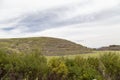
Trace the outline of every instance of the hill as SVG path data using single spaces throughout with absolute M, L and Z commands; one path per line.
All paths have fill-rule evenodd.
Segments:
M 3 49 L 7 49 L 9 54 L 10 53 L 12 52 L 10 51 L 14 52 L 12 51 L 19 53 L 32 53 L 37 50 L 37 52 L 38 52 L 44 55 L 63 55 L 74 54 L 78 54 L 91 52 L 91 49 L 90 49 L 79 44 L 77 44 L 73 42 L 66 40 L 56 38 L 44 37 L 34 37 L 32 38 L 23 38 L 7 39 L 0 39 L 0 48 Z
M 120 51 L 120 45 L 109 45 L 111 46 L 107 46 L 96 49 L 98 50 L 111 50 L 116 51 Z

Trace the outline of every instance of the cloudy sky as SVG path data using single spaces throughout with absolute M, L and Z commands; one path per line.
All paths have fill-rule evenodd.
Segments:
M 7 38 L 26 37 L 31 37 L 44 36 L 61 38 L 73 41 L 89 47 L 99 47 L 107 45 L 117 44 L 120 45 L 120 0 L 0 0 L 0 38 Z

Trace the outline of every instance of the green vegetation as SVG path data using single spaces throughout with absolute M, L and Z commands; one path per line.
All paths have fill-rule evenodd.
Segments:
M 9 52 L 4 51 L 6 50 L 1 49 L 0 52 L 0 80 L 120 80 L 120 58 L 118 53 L 112 52 L 102 54 L 101 55 L 102 51 L 99 56 L 100 57 L 94 56 L 96 54 L 92 53 L 91 55 L 93 55 L 92 57 L 89 53 L 87 57 L 83 57 L 83 53 L 82 56 L 78 55 L 75 56 L 71 58 L 64 56 L 66 57 L 55 57 L 47 58 L 39 53 L 38 51 L 34 51 L 34 52 L 30 54 L 18 53 L 20 54 L 16 53 L 9 54 Z
M 111 53 L 112 54 L 120 55 L 120 51 L 93 51 L 90 53 L 82 54 L 68 55 L 61 55 L 63 56 L 62 57 L 71 59 L 75 58 L 76 56 L 80 56 L 84 58 L 93 57 L 98 58 L 102 55 Z M 48 60 L 55 57 L 56 58 L 57 58 L 61 57 L 61 56 L 46 56 Z

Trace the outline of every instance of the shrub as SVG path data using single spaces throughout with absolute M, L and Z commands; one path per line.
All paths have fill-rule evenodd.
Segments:
M 68 73 L 67 80 L 79 80 L 79 79 L 81 72 L 81 68 L 77 65 L 73 59 L 66 59 L 66 65 L 68 68 Z
M 8 64 L 8 60 L 6 59 L 7 57 L 7 53 L 6 55 L 4 51 L 0 49 L 0 80 L 4 77 L 7 72 L 5 69 L 6 64 Z
M 7 54 L 3 52 L 5 51 L 0 51 L 0 77 L 2 80 L 6 79 L 5 80 L 7 79 L 12 80 L 19 80 L 17 79 L 21 80 L 25 79 L 32 80 L 39 79 L 37 80 L 42 80 L 44 77 L 46 73 L 47 65 L 47 61 L 45 57 L 37 53 L 25 54 L 15 54 L 17 53 Z
M 93 80 L 91 79 L 103 80 L 102 77 L 97 69 L 97 68 L 99 64 L 98 60 L 94 58 L 88 58 L 90 57 L 86 58 L 83 58 L 79 56 L 77 56 L 76 58 L 75 56 L 75 61 L 74 62 L 78 65 L 80 70 L 81 70 L 80 77 L 79 76 L 80 79 L 78 80 Z
M 48 65 L 49 69 L 49 73 L 48 80 L 63 80 L 67 77 L 68 71 L 67 66 L 66 66 L 64 61 L 62 59 L 58 58 L 53 58 L 49 61 Z
M 120 57 L 114 53 L 115 54 L 112 53 L 108 53 L 110 54 L 105 54 L 100 57 L 102 64 L 100 64 L 104 66 L 104 76 L 106 79 L 119 80 L 120 80 Z

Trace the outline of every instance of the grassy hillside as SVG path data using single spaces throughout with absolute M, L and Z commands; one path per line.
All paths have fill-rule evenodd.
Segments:
M 13 51 L 18 53 L 22 52 L 23 53 L 33 53 L 34 51 L 41 52 L 41 54 L 48 55 L 61 55 L 74 54 L 78 54 L 91 52 L 91 49 L 88 48 L 78 44 L 74 43 L 73 42 L 61 39 L 46 37 L 36 37 L 32 38 L 24 38 L 8 39 L 1 39 L 0 42 L 0 48 L 2 48 L 3 50 L 3 48 L 8 50 L 8 51 L 10 54 L 12 50 L 13 53 Z

